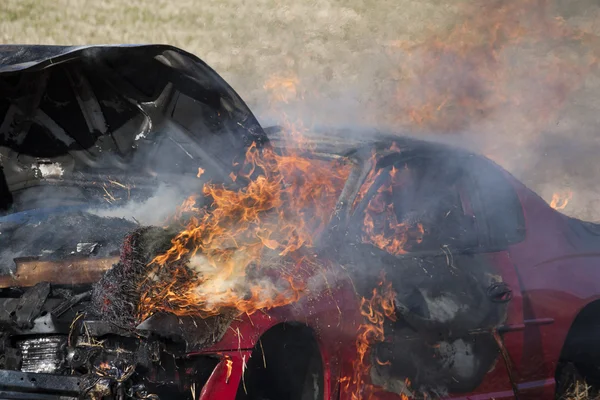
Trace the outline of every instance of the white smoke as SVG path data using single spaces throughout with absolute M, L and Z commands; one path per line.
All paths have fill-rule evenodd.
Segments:
M 136 222 L 142 225 L 165 225 L 170 217 L 174 215 L 178 206 L 180 206 L 188 195 L 179 186 L 173 186 L 162 183 L 158 187 L 152 196 L 145 200 L 141 201 L 137 201 L 133 200 L 120 207 L 108 208 L 98 208 L 89 210 L 90 213 L 103 217 L 109 217 L 122 218 Z

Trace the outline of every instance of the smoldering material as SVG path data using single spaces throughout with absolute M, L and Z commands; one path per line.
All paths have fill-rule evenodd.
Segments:
M 156 255 L 168 250 L 175 233 L 158 228 L 145 227 L 136 230 L 125 237 L 119 263 L 106 273 L 98 283 L 94 285 L 91 304 L 90 312 L 103 320 L 124 328 L 132 329 L 141 322 L 138 318 L 138 310 L 141 294 L 140 290 L 143 281 L 147 278 L 149 270 L 149 264 Z
M 3 244 L 0 248 L 0 264 L 1 272 L 5 274 L 14 267 L 14 259 L 21 257 L 36 257 L 47 260 L 63 260 L 71 258 L 81 257 L 82 243 L 88 243 L 86 256 L 99 257 L 107 257 L 119 253 L 123 239 L 137 225 L 133 222 L 118 218 L 104 218 L 83 212 L 77 212 L 64 215 L 51 215 L 40 220 L 36 220 L 12 222 L 0 222 L 0 234 Z
M 152 261 L 154 257 L 165 252 L 170 246 L 176 231 L 153 227 L 144 227 L 136 230 L 125 238 L 119 263 L 115 264 L 94 287 L 88 313 L 98 319 L 115 325 L 129 331 L 135 330 L 151 332 L 164 338 L 185 342 L 188 351 L 204 348 L 220 340 L 235 316 L 234 310 L 224 310 L 218 315 L 202 319 L 203 329 L 198 330 L 195 316 L 180 317 L 170 313 L 157 312 L 145 320 L 141 320 L 141 298 L 147 279 L 152 280 L 150 284 L 169 285 L 168 281 L 160 282 L 161 277 L 159 273 L 151 275 Z
M 166 183 L 160 183 L 153 194 L 146 199 L 130 200 L 119 206 L 110 207 L 92 208 L 87 211 L 90 213 L 105 218 L 121 218 L 136 222 L 142 225 L 164 225 L 168 223 L 170 218 L 174 215 L 177 208 L 190 194 L 190 186 L 186 190 L 182 186 L 180 181 L 177 185 L 170 185 Z M 195 187 L 201 183 L 194 181 L 191 187 Z

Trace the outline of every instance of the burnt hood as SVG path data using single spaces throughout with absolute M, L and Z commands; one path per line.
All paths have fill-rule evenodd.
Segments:
M 131 188 L 156 187 L 159 182 L 192 182 L 202 170 L 206 179 L 226 181 L 251 142 L 260 145 L 267 143 L 266 135 L 249 109 L 237 93 L 213 70 L 195 56 L 175 47 L 163 45 L 73 46 L 4 46 L 0 47 L 0 210 L 12 208 L 24 192 L 37 187 L 96 187 L 104 192 L 106 182 L 117 182 L 116 189 Z

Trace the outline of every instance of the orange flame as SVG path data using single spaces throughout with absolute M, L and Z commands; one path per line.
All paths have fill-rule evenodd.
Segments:
M 226 383 L 228 383 L 231 375 L 232 373 L 232 369 L 233 361 L 228 357 L 226 357 L 226 361 L 225 359 L 227 371 L 226 378 Z
M 553 193 L 552 199 L 549 206 L 556 210 L 564 210 L 567 206 L 572 198 L 573 192 L 569 190 L 562 192 L 557 192 Z
M 312 159 L 291 152 L 281 155 L 269 148 L 259 149 L 253 145 L 248 150 L 243 168 L 238 177 L 248 183 L 241 189 L 230 189 L 224 186 L 208 183 L 203 186 L 203 195 L 211 204 L 200 208 L 196 206 L 197 195 L 187 198 L 178 211 L 177 215 L 192 214 L 183 231 L 174 236 L 171 249 L 153 259 L 153 267 L 144 284 L 139 314 L 144 318 L 159 310 L 182 315 L 194 314 L 204 317 L 219 314 L 226 310 L 250 314 L 259 309 L 267 309 L 288 304 L 299 299 L 304 290 L 306 273 L 298 273 L 298 269 L 307 263 L 305 258 L 293 254 L 302 248 L 311 248 L 313 240 L 327 225 L 350 168 L 337 162 Z
M 372 185 L 377 178 L 381 175 L 382 171 L 381 169 L 378 170 L 372 167 L 368 175 L 365 180 L 364 184 L 361 187 L 353 203 L 352 207 L 353 209 L 362 201 L 368 190 Z M 370 162 L 373 166 L 376 164 L 377 158 L 376 154 L 374 151 L 371 156 Z M 396 146 L 395 142 L 392 146 Z
M 369 375 L 371 364 L 366 360 L 369 350 L 374 343 L 381 342 L 385 339 L 384 326 L 385 319 L 396 321 L 394 301 L 395 295 L 391 283 L 387 283 L 382 279 L 378 287 L 373 289 L 372 295 L 370 299 L 362 298 L 361 302 L 360 311 L 361 315 L 365 318 L 365 322 L 358 327 L 356 344 L 357 356 L 353 364 L 353 375 L 352 379 L 344 379 L 347 385 L 352 384 L 354 388 L 351 396 L 352 400 L 371 399 L 376 392 L 380 390 L 373 385 L 364 383 Z M 386 364 L 378 360 L 376 361 L 382 365 Z
M 403 173 L 410 171 L 406 168 L 403 168 L 400 173 L 396 168 L 392 168 L 389 175 L 389 180 L 378 188 L 377 192 L 370 200 L 365 211 L 364 221 L 364 231 L 363 242 L 372 244 L 379 248 L 392 254 L 405 254 L 410 244 L 419 243 L 423 240 L 424 230 L 423 225 L 419 223 L 415 224 L 410 222 L 399 222 L 391 198 L 396 190 L 400 190 L 406 179 L 410 179 Z M 373 182 L 368 182 L 369 187 Z

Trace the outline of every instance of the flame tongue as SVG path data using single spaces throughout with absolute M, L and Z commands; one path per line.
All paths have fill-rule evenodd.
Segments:
M 372 398 L 376 392 L 381 390 L 371 384 L 366 384 L 372 364 L 366 360 L 373 345 L 385 340 L 384 326 L 385 320 L 396 321 L 395 307 L 394 304 L 395 294 L 390 283 L 383 279 L 379 282 L 379 286 L 373 289 L 371 298 L 369 299 L 363 297 L 361 301 L 360 312 L 364 319 L 364 323 L 359 326 L 357 334 L 356 346 L 357 356 L 353 364 L 353 375 L 351 379 L 345 379 L 348 387 L 351 383 L 354 388 L 351 394 L 352 400 L 368 399 Z M 408 399 L 403 393 L 401 399 Z M 377 361 L 382 365 L 387 364 Z
M 191 214 L 190 219 L 172 241 L 172 247 L 163 254 L 156 256 L 152 262 L 150 272 L 143 284 L 139 315 L 144 318 L 159 310 L 182 315 L 194 314 L 206 317 L 233 309 L 240 313 L 252 313 L 259 309 L 267 309 L 297 301 L 304 291 L 305 270 L 306 259 L 300 254 L 312 245 L 313 239 L 326 226 L 349 171 L 348 167 L 328 161 L 311 160 L 292 153 L 280 155 L 269 149 L 259 149 L 251 145 L 246 155 L 245 165 L 240 174 L 248 183 L 240 189 L 231 189 L 221 185 L 205 184 L 203 194 L 209 205 L 197 208 L 197 197 L 190 198 L 181 206 L 178 215 Z
M 553 193 L 550 205 L 553 209 L 560 210 L 564 210 L 567 206 L 573 196 L 573 192 L 569 190 L 565 190 L 567 191 Z

